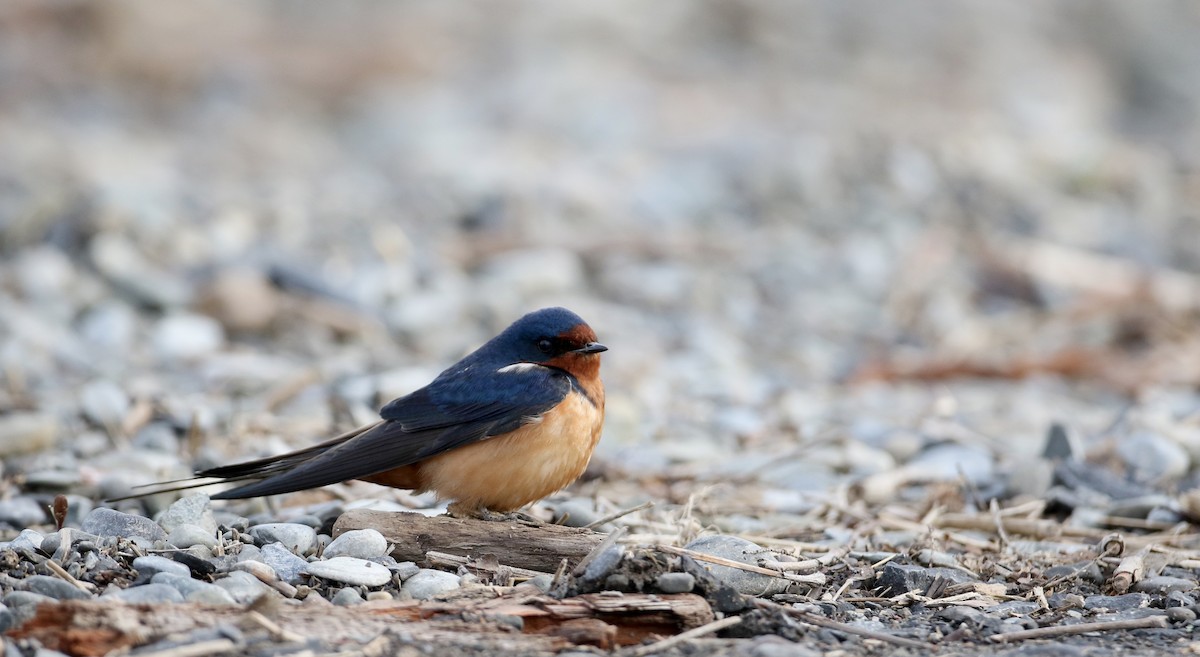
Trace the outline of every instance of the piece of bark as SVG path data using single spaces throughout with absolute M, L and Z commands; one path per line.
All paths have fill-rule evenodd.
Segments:
M 488 648 L 488 652 L 532 654 L 556 652 L 576 644 L 609 646 L 637 644 L 652 636 L 672 635 L 713 620 L 707 601 L 696 595 L 593 594 L 558 600 L 530 592 L 534 587 L 517 587 L 500 597 L 439 601 L 369 602 L 353 607 L 278 604 L 262 614 L 269 615 L 276 634 L 331 644 L 363 644 L 378 639 L 390 629 L 401 629 L 410 641 L 424 641 L 475 648 Z M 133 605 L 92 600 L 39 605 L 35 618 L 8 633 L 11 638 L 34 638 L 49 648 L 75 656 L 100 656 L 119 649 L 131 649 L 157 641 L 169 635 L 182 635 L 223 624 L 241 624 L 246 631 L 261 630 L 262 623 L 251 618 L 252 613 L 240 607 L 187 604 Z M 523 636 L 501 619 L 515 617 L 523 619 Z
M 447 516 L 427 517 L 422 514 L 353 510 L 343 514 L 334 525 L 334 537 L 346 531 L 370 528 L 378 530 L 394 547 L 391 555 L 399 561 L 426 562 L 426 553 L 432 551 L 477 558 L 487 554 L 495 555 L 501 565 L 545 572 L 554 572 L 564 557 L 572 564 L 577 563 L 605 538 L 605 534 L 585 529 L 551 525 L 535 525 L 514 521 L 491 521 L 454 518 Z

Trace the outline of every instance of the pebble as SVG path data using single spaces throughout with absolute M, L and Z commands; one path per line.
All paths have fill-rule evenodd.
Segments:
M 598 520 L 600 516 L 594 511 L 594 500 L 574 497 L 553 505 L 554 523 L 572 527 L 584 527 Z
M 295 523 L 267 523 L 257 525 L 250 528 L 249 533 L 258 545 L 273 543 L 280 543 L 295 554 L 306 554 L 316 546 L 316 532 L 314 528 L 307 525 Z
M 1142 481 L 1175 480 L 1185 475 L 1190 466 L 1190 457 L 1186 450 L 1176 442 L 1156 432 L 1139 431 L 1116 442 L 1116 452 L 1134 473 L 1137 478 Z
M 124 513 L 110 509 L 101 507 L 92 510 L 84 519 L 80 528 L 85 532 L 102 537 L 123 537 L 127 538 L 138 537 L 152 541 L 159 540 L 166 540 L 167 534 L 158 524 L 148 518 Z
M 183 597 L 185 601 L 206 604 L 233 605 L 237 603 L 231 594 L 224 589 L 214 584 L 166 572 L 159 572 L 150 581 L 155 584 L 165 584 L 177 590 Z
M 656 586 L 661 592 L 671 594 L 691 592 L 695 585 L 695 577 L 689 573 L 674 572 L 660 574 L 656 579 Z
M 1197 588 L 1197 581 L 1178 577 L 1164 576 L 1160 575 L 1146 578 L 1135 583 L 1132 588 L 1136 592 L 1161 595 L 1177 591 L 1190 591 Z
M 308 563 L 306 567 L 306 572 L 313 576 L 353 585 L 370 587 L 381 586 L 391 581 L 392 575 L 389 569 L 381 565 L 362 559 L 350 557 L 335 557 L 330 559 Z
M 29 591 L 35 593 L 59 600 L 84 600 L 92 598 L 91 594 L 59 578 L 41 575 L 34 575 L 23 580 Z
M 52 415 L 37 413 L 18 413 L 0 415 L 0 457 L 5 458 L 44 451 L 53 445 L 59 430 L 58 420 Z
M 401 581 L 407 580 L 417 573 L 421 570 L 414 562 L 410 561 L 400 562 L 390 566 L 389 569 L 396 574 Z
M 0 603 L 0 634 L 5 633 L 17 625 L 17 616 L 5 605 Z
M 149 555 L 135 558 L 132 563 L 133 568 L 138 571 L 139 575 L 148 580 L 158 573 L 166 572 L 184 577 L 190 577 L 190 569 L 185 565 L 168 558 L 156 555 Z
M 1113 612 L 1120 612 L 1143 608 L 1149 605 L 1150 597 L 1143 593 L 1129 593 L 1115 596 L 1103 595 L 1093 595 L 1085 598 L 1084 607 L 1090 610 L 1104 609 Z
M 430 569 L 422 569 L 404 581 L 401 591 L 411 599 L 418 600 L 428 600 L 440 594 L 456 589 L 460 587 L 460 577 L 451 573 Z
M 270 566 L 260 561 L 250 560 L 234 563 L 231 570 L 235 570 L 247 572 L 251 574 L 264 583 L 272 582 L 279 579 L 274 569 Z
M 259 554 L 255 557 L 272 568 L 281 580 L 294 585 L 300 584 L 304 581 L 303 574 L 308 564 L 305 560 L 297 556 L 280 543 L 267 543 L 262 547 Z
M 10 547 L 14 549 L 19 549 L 23 548 L 35 551 L 41 550 L 44 540 L 43 534 L 31 529 L 24 529 L 10 542 Z
M 624 548 L 619 545 L 612 545 L 599 554 L 588 563 L 580 579 L 583 586 L 593 588 L 606 580 L 610 574 L 621 562 L 624 556 Z
M 688 544 L 687 549 L 752 565 L 757 565 L 760 558 L 772 556 L 765 548 L 745 539 L 733 536 L 718 535 L 699 538 Z M 719 579 L 727 583 L 740 593 L 761 596 L 781 593 L 789 587 L 789 582 L 784 579 L 713 564 L 701 563 L 699 565 L 707 570 Z
M 250 573 L 242 571 L 231 571 L 225 577 L 215 580 L 214 584 L 225 591 L 239 604 L 249 604 L 265 594 L 279 594 Z
M 161 515 L 158 519 L 159 525 L 168 533 L 183 525 L 191 525 L 201 528 L 211 536 L 216 534 L 218 526 L 211 508 L 210 497 L 206 494 L 192 494 L 173 502 Z
M 133 604 L 157 604 L 183 602 L 184 598 L 178 590 L 166 584 L 158 583 L 151 583 L 143 585 L 131 587 L 124 589 L 119 589 L 115 587 L 109 587 L 101 597 L 110 600 L 118 600 Z
M 158 354 L 165 359 L 194 360 L 217 351 L 222 347 L 225 341 L 224 331 L 220 323 L 210 317 L 188 313 L 179 313 L 166 316 L 159 320 L 152 332 L 151 341 Z
M 15 497 L 10 499 L 0 501 L 0 522 L 15 528 L 22 528 L 47 522 L 49 514 L 43 506 L 30 497 Z
M 1183 607 L 1171 607 L 1166 610 L 1166 616 L 1171 622 L 1178 623 L 1189 623 L 1196 620 L 1197 616 L 1196 612 L 1189 608 Z
M 915 565 L 889 562 L 884 568 L 878 579 L 878 584 L 885 591 L 884 595 L 893 596 L 916 591 L 926 591 L 935 579 L 944 578 L 955 584 L 976 581 L 971 576 L 957 569 L 934 567 L 926 567 Z
M 343 556 L 365 559 L 372 559 L 382 557 L 388 553 L 388 543 L 384 536 L 376 530 L 368 528 L 360 530 L 351 530 L 340 535 L 327 545 L 322 554 L 324 558 Z
M 167 539 L 170 544 L 176 547 L 185 548 L 200 545 L 210 549 L 215 549 L 218 543 L 213 533 L 197 525 L 189 524 L 182 524 L 171 529 Z
M 341 589 L 332 597 L 331 601 L 334 605 L 343 606 L 351 606 L 361 604 L 365 601 L 355 588 L 347 587 Z
M 111 432 L 119 430 L 130 409 L 130 400 L 127 394 L 114 382 L 104 379 L 99 379 L 91 382 L 84 386 L 80 393 L 80 405 L 84 415 L 95 424 Z

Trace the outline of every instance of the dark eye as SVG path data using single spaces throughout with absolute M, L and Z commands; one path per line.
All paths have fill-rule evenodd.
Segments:
M 545 354 L 550 354 L 553 349 L 553 344 L 551 340 L 543 338 L 537 342 L 537 346 L 540 351 Z

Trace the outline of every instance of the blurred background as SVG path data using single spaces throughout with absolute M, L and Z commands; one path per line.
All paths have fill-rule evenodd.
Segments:
M 414 389 L 525 311 L 563 304 L 588 319 L 604 341 L 609 423 L 586 486 L 629 484 L 654 497 L 677 501 L 736 482 L 761 484 L 761 509 L 802 509 L 808 497 L 902 469 L 908 478 L 965 479 L 985 489 L 1044 494 L 1052 480 L 1016 483 L 1007 475 L 1038 454 L 1053 421 L 1130 480 L 1186 487 L 1200 452 L 1200 346 L 1195 325 L 1200 291 L 1200 7 L 1177 2 L 1048 2 L 1030 7 L 984 2 L 461 2 L 108 2 L 8 0 L 0 8 L 0 437 L 9 496 L 70 490 L 77 504 L 206 465 L 299 447 L 373 417 L 380 404 Z

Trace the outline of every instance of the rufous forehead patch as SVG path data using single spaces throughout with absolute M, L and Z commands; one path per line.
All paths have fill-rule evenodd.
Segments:
M 582 345 L 587 343 L 596 341 L 597 337 L 593 329 L 588 324 L 579 324 L 571 329 L 559 334 L 558 337 L 569 342 L 569 343 Z

